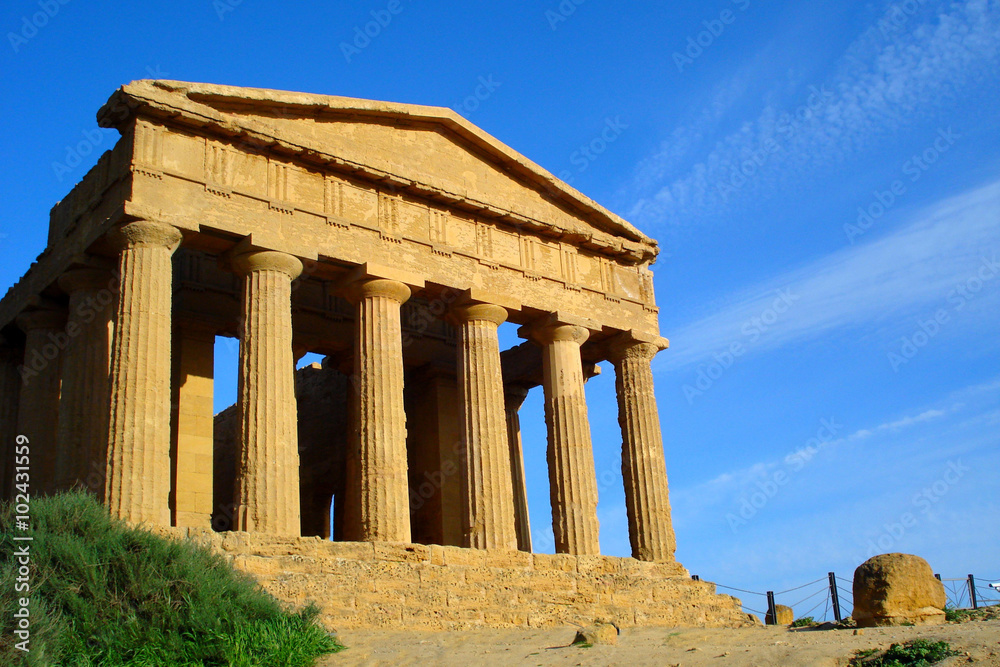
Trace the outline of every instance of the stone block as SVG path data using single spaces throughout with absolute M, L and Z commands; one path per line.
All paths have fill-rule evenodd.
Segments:
M 430 584 L 444 586 L 465 586 L 467 583 L 466 574 L 467 570 L 464 568 L 457 568 L 433 566 L 419 568 L 420 583 L 425 584 Z
M 860 627 L 901 625 L 906 623 L 919 624 L 937 624 L 945 622 L 944 611 L 947 600 L 942 583 L 934 577 L 933 571 L 927 561 L 915 555 L 896 553 L 873 556 L 855 570 L 853 584 L 853 595 L 855 604 L 852 616 Z
M 486 551 L 475 549 L 468 549 L 456 547 L 443 547 L 446 566 L 486 567 Z
M 415 544 L 399 544 L 393 543 L 373 542 L 374 556 L 375 560 L 384 561 L 411 562 L 415 563 L 429 561 L 429 550 L 427 546 Z
M 577 571 L 582 575 L 594 575 L 617 574 L 621 572 L 622 564 L 623 559 L 596 555 L 584 555 L 576 557 L 577 563 Z
M 519 551 L 509 551 L 491 550 L 485 552 L 485 563 L 487 567 L 511 569 L 513 568 L 524 569 L 531 569 L 533 566 L 533 556 L 531 553 Z
M 540 571 L 547 570 L 554 570 L 568 572 L 577 572 L 577 557 L 563 554 L 533 554 L 533 568 Z
M 794 612 L 792 608 L 784 605 L 776 604 L 775 607 L 776 614 L 776 619 L 773 619 L 769 611 L 765 616 L 765 623 L 769 625 L 778 625 L 787 626 L 791 625 L 794 620 Z
M 374 544 L 369 542 L 338 542 L 328 541 L 324 548 L 332 557 L 340 559 L 366 561 L 374 560 L 375 556 Z
M 445 548 L 439 545 L 428 545 L 429 556 L 429 560 L 432 565 L 439 566 L 445 565 L 446 562 L 445 557 Z

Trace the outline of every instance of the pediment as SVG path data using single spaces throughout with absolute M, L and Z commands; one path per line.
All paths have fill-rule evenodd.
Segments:
M 576 245 L 624 257 L 640 263 L 652 261 L 658 252 L 656 242 L 628 223 L 449 109 L 338 97 L 216 85 L 143 80 L 119 88 L 98 115 L 101 126 L 123 128 L 137 116 L 158 119 L 196 133 L 226 137 L 267 152 L 290 153 L 305 161 L 321 162 L 406 192 L 450 203 L 515 224 L 538 229 Z

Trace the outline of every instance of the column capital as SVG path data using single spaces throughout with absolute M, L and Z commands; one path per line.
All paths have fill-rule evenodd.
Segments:
M 35 310 L 27 310 L 18 315 L 15 321 L 19 328 L 26 333 L 36 329 L 45 329 L 60 330 L 65 327 L 67 319 L 66 313 L 60 310 L 50 309 L 39 309 Z
M 58 286 L 69 295 L 79 291 L 109 289 L 115 288 L 111 272 L 100 269 L 83 268 L 70 270 L 58 277 Z
M 231 259 L 231 265 L 234 271 L 242 276 L 259 271 L 273 271 L 283 273 L 288 276 L 290 280 L 294 280 L 300 276 L 303 270 L 303 262 L 294 256 L 284 252 L 269 250 L 252 250 L 235 255 Z
M 546 344 L 558 341 L 570 341 L 580 345 L 587 341 L 590 336 L 590 331 L 586 328 L 582 326 L 571 324 L 551 324 L 531 331 L 531 339 L 541 344 Z
M 175 227 L 165 223 L 146 220 L 138 220 L 115 227 L 107 233 L 107 238 L 117 250 L 121 250 L 141 246 L 149 246 L 166 247 L 172 252 L 176 250 L 182 240 L 182 233 Z
M 625 360 L 635 360 L 650 361 L 661 351 L 669 347 L 669 342 L 666 338 L 633 332 L 623 332 L 605 341 L 604 347 L 608 360 L 615 364 Z
M 451 308 L 449 312 L 449 319 L 453 320 L 453 323 L 462 323 L 476 321 L 485 321 L 490 322 L 498 326 L 506 321 L 508 314 L 506 309 L 501 306 L 485 303 L 472 303 L 459 305 Z
M 555 312 L 519 328 L 518 335 L 541 345 L 545 345 L 557 341 L 571 341 L 581 345 L 589 339 L 592 330 L 600 330 L 600 325 L 593 321 L 559 312 Z
M 400 304 L 405 303 L 410 297 L 412 293 L 410 287 L 400 281 L 378 278 L 364 278 L 351 283 L 346 288 L 345 297 L 354 304 L 366 298 L 377 297 L 388 298 Z

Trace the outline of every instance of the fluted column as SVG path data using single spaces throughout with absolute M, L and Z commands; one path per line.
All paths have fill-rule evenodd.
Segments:
M 547 456 L 549 471 L 553 529 L 557 553 L 579 555 L 600 553 L 597 511 L 598 493 L 583 375 L 580 348 L 590 335 L 586 328 L 567 324 L 554 324 L 534 331 L 533 336 L 543 347 L 543 383 L 545 395 L 545 415 L 548 433 Z
M 110 348 L 114 297 L 117 286 L 110 273 L 94 269 L 78 269 L 65 274 L 59 278 L 59 286 L 69 294 L 69 311 L 66 329 L 67 344 L 63 354 L 62 373 L 62 390 L 58 428 L 58 454 L 55 473 L 57 490 L 64 490 L 79 485 L 103 499 L 108 437 L 108 407 L 110 367 Z
M 473 304 L 452 308 L 451 319 L 456 326 L 461 449 L 464 546 L 482 549 L 517 549 L 510 455 L 507 431 L 497 329 L 508 317 L 505 308 L 490 304 Z
M 7 500 L 10 496 L 13 477 L 14 449 L 17 433 L 18 408 L 22 382 L 18 369 L 21 362 L 21 355 L 20 351 L 6 345 L 6 341 L 0 336 L 0 500 Z
M 257 251 L 239 255 L 233 259 L 233 268 L 243 276 L 243 325 L 241 334 L 238 403 L 240 431 L 240 451 L 237 458 L 235 499 L 237 530 L 297 537 L 300 533 L 299 464 L 293 352 L 292 345 L 291 282 L 303 271 L 301 261 L 288 254 L 271 251 Z
M 527 500 L 519 410 L 528 394 L 528 388 L 517 385 L 505 387 L 505 409 L 515 517 L 515 525 L 518 549 L 527 552 L 532 552 L 530 527 Z
M 660 348 L 658 344 L 622 339 L 610 346 L 610 357 L 616 368 L 616 383 L 619 411 L 619 421 L 623 437 L 622 468 L 632 554 L 634 558 L 647 561 L 670 562 L 675 560 L 676 541 L 672 525 L 663 445 L 650 363 Z
M 25 333 L 25 362 L 21 375 L 22 382 L 19 403 L 17 432 L 29 439 L 31 451 L 31 487 L 34 493 L 52 493 L 55 489 L 55 474 L 57 451 L 57 436 L 61 382 L 61 365 L 65 339 L 64 327 L 66 322 L 65 312 L 54 310 L 35 310 L 26 312 L 17 318 L 17 324 Z
M 406 420 L 403 401 L 403 367 L 400 307 L 411 295 L 409 287 L 398 281 L 377 278 L 360 280 L 350 287 L 348 297 L 355 305 L 355 330 L 352 420 L 351 457 L 356 461 L 349 470 L 355 479 L 349 481 L 349 492 L 354 492 L 350 502 L 356 502 L 354 538 L 365 541 L 410 542 L 410 531 L 406 439 Z
M 111 355 L 109 428 L 105 501 L 112 515 L 134 523 L 169 525 L 170 382 L 172 275 L 171 256 L 181 243 L 181 233 L 170 225 L 148 221 L 135 221 L 115 229 L 108 237 L 119 250 L 117 307 Z

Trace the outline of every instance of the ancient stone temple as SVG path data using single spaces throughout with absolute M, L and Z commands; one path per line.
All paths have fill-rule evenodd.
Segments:
M 659 334 L 650 265 L 658 255 L 655 241 L 449 110 L 315 95 L 165 81 L 138 81 L 118 89 L 97 116 L 101 126 L 118 128 L 122 138 L 51 212 L 47 248 L 0 303 L 0 420 L 3 490 L 11 494 L 13 438 L 20 433 L 32 441 L 32 488 L 38 494 L 79 486 L 102 497 L 112 513 L 131 522 L 178 530 L 230 554 L 286 600 L 316 599 L 338 624 L 457 625 L 539 625 L 600 616 L 628 624 L 729 624 L 746 622 L 736 601 L 689 577 L 675 560 L 664 454 L 650 362 L 668 344 Z M 584 385 L 600 361 L 612 361 L 616 375 L 623 476 L 633 559 L 599 556 L 596 477 Z M 548 471 L 556 555 L 531 554 L 518 409 L 530 388 L 544 388 Z M 213 409 L 214 349 L 219 336 L 239 341 L 238 404 L 216 416 Z M 497 327 L 514 321 L 526 343 L 501 351 Z M 296 372 L 296 362 L 307 353 L 319 353 L 325 361 Z

